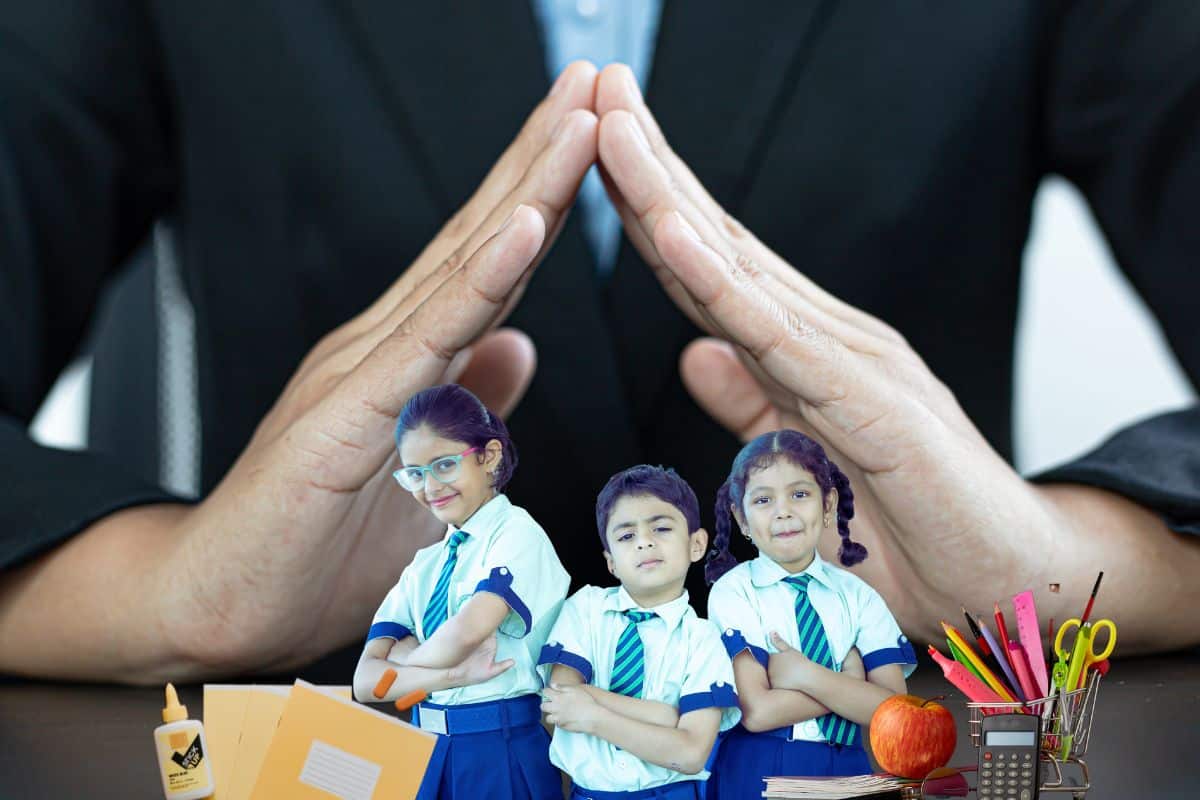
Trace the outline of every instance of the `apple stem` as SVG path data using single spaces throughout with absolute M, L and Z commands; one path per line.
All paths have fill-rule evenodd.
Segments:
M 927 700 L 921 704 L 920 708 L 924 708 L 927 705 L 932 702 L 943 700 L 945 696 L 937 696 Z

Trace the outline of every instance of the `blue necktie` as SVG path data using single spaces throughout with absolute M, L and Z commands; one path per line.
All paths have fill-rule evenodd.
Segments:
M 610 681 L 609 691 L 634 698 L 642 697 L 644 677 L 644 647 L 636 626 L 658 615 L 654 613 L 631 610 L 621 612 L 629 621 L 618 641 Z
M 447 620 L 449 612 L 449 587 L 452 575 L 457 562 L 457 553 L 459 546 L 470 536 L 464 530 L 457 530 L 452 535 L 447 544 L 447 557 L 424 613 L 423 622 L 424 637 L 427 641 L 441 625 Z
M 834 669 L 834 663 L 824 627 L 816 611 L 809 602 L 808 589 L 812 576 L 808 574 L 783 578 L 785 582 L 797 588 L 798 594 L 795 603 L 795 612 L 799 633 L 800 650 L 809 659 L 827 668 Z M 831 744 L 848 745 L 854 744 L 859 736 L 860 725 L 831 712 L 816 719 L 822 733 Z

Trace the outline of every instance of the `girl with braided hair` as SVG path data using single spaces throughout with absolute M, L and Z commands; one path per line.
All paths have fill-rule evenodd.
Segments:
M 716 500 L 716 536 L 706 564 L 706 577 L 712 585 L 707 614 L 723 631 L 723 642 L 733 664 L 743 720 L 721 744 L 709 783 L 709 800 L 759 796 L 765 775 L 851 775 L 871 772 L 861 732 L 880 703 L 894 693 L 906 693 L 905 679 L 917 665 L 914 651 L 879 594 L 855 574 L 824 561 L 816 549 L 825 529 L 835 530 L 841 539 L 838 558 L 844 568 L 865 560 L 868 549 L 850 538 L 849 523 L 854 514 L 853 493 L 847 479 L 818 442 L 792 429 L 762 434 L 741 449 Z M 760 551 L 756 559 L 739 564 L 728 548 L 734 525 Z

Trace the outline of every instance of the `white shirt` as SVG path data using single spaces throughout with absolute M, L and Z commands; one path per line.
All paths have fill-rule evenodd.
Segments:
M 537 658 L 562 605 L 569 586 L 569 576 L 561 564 L 546 533 L 524 509 L 513 505 L 504 494 L 498 494 L 479 508 L 461 527 L 469 536 L 459 547 L 448 593 L 450 617 L 479 590 L 495 593 L 507 602 L 511 610 L 499 628 L 496 660 L 514 659 L 515 666 L 485 683 L 431 693 L 430 700 L 436 704 L 454 705 L 510 698 L 538 692 L 542 686 L 536 670 Z M 399 640 L 413 634 L 422 642 L 426 639 L 423 624 L 425 610 L 447 558 L 447 541 L 457 529 L 449 525 L 442 541 L 419 550 L 377 611 L 366 641 L 384 636 Z
M 880 666 L 893 663 L 901 664 L 906 679 L 916 667 L 915 652 L 881 597 L 870 585 L 849 571 L 833 566 L 814 553 L 814 561 L 801 573 L 813 576 L 808 588 L 809 599 L 824 627 L 835 669 L 839 671 L 851 648 L 857 646 L 867 672 Z M 720 578 L 711 588 L 708 610 L 710 619 L 721 628 L 723 641 L 730 659 L 746 649 L 765 667 L 770 653 L 777 652 L 768 636 L 774 630 L 792 647 L 799 649 L 799 634 L 795 611 L 797 588 L 783 581 L 790 573 L 763 554 L 750 561 L 741 563 Z M 826 741 L 815 720 L 806 720 L 793 726 L 792 738 L 821 742 Z
M 655 612 L 658 616 L 637 625 L 644 649 L 643 698 L 677 706 L 682 714 L 712 706 L 722 709 L 721 731 L 733 727 L 740 718 L 731 663 L 723 648 L 719 631 L 711 622 L 699 618 L 690 605 L 686 591 L 676 599 L 652 609 L 640 609 L 623 587 L 603 588 L 586 585 L 565 602 L 541 658 L 547 683 L 553 664 L 560 663 L 577 669 L 587 683 L 609 689 L 616 646 L 629 621 L 621 612 L 632 609 Z M 555 729 L 550 750 L 550 761 L 568 774 L 577 785 L 597 791 L 637 791 L 680 781 L 707 779 L 707 771 L 688 776 L 647 762 L 595 736 Z

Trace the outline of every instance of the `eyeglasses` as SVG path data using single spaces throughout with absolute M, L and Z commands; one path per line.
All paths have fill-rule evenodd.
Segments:
M 478 451 L 479 447 L 472 447 L 459 454 L 446 456 L 436 459 L 428 465 L 403 467 L 393 472 L 393 476 L 399 485 L 409 491 L 414 492 L 422 490 L 425 484 L 425 474 L 427 473 L 443 484 L 449 484 L 460 476 L 462 469 L 462 461 L 465 456 Z

